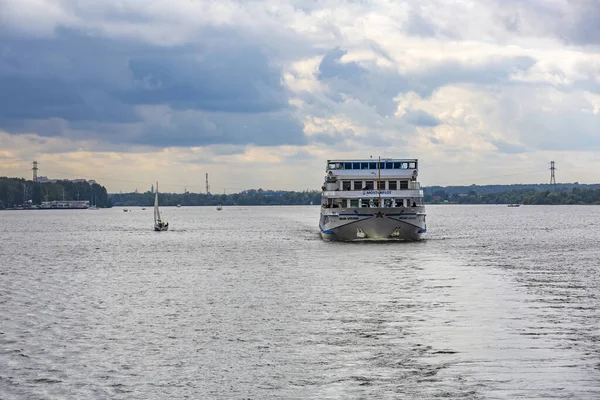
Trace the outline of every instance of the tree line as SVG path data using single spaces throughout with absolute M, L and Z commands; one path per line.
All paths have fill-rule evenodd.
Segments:
M 112 203 L 107 192 L 106 188 L 96 183 L 92 184 L 84 182 L 74 182 L 66 180 L 59 180 L 54 183 L 43 183 L 17 178 L 0 177 L 0 209 L 16 207 L 28 207 L 32 205 L 40 205 L 43 201 L 64 200 L 89 200 L 91 205 L 95 203 L 98 207 L 111 207 Z
M 321 196 L 321 191 L 276 191 L 259 189 L 257 190 L 247 190 L 239 193 L 225 194 L 177 193 L 165 193 L 161 192 L 159 195 L 159 204 L 162 206 L 215 206 L 219 204 L 224 206 L 239 205 L 245 206 L 254 205 L 301 205 L 320 204 Z M 111 200 L 115 206 L 152 206 L 154 203 L 154 193 L 150 191 L 143 193 L 127 193 L 111 194 Z
M 600 189 L 600 184 L 581 184 L 576 182 L 572 183 L 542 184 L 521 184 L 499 185 L 482 185 L 454 186 L 428 186 L 423 188 L 424 194 L 441 197 L 448 200 L 450 196 L 459 194 L 463 195 L 473 191 L 479 194 L 506 192 L 518 191 L 519 192 L 552 191 L 557 191 L 561 192 L 566 191 L 570 192 L 573 188 L 588 189 Z
M 501 192 L 481 193 L 476 190 L 472 189 L 465 193 L 449 193 L 444 190 L 439 190 L 426 194 L 424 199 L 426 203 L 483 204 L 516 204 L 539 205 L 587 205 L 600 204 L 600 188 L 588 188 L 574 187 L 574 188 L 561 190 L 557 189 L 535 190 L 528 189 L 510 190 Z

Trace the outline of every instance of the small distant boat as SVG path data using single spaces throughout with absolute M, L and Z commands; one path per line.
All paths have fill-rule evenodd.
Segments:
M 146 208 L 142 208 L 142 210 L 146 210 Z
M 179 208 L 182 206 L 179 204 L 177 204 L 176 207 Z
M 161 218 L 158 203 L 158 181 L 156 184 L 155 200 L 154 207 L 154 230 L 157 231 L 167 231 L 169 226 L 168 222 L 165 222 L 161 220 Z
M 95 195 L 93 199 L 93 203 L 89 208 L 89 210 L 98 210 L 98 208 L 95 201 Z
M 221 209 L 222 211 L 222 207 L 220 203 L 219 205 L 217 205 L 216 209 L 220 211 Z
M 520 204 L 508 204 L 507 207 L 520 207 Z
M 126 209 L 123 209 L 124 212 L 128 212 L 130 210 Z

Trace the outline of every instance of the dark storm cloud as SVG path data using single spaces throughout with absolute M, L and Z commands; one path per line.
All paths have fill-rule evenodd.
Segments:
M 94 121 L 133 122 L 137 120 L 131 106 L 120 102 L 115 98 L 114 93 L 120 90 L 125 90 L 130 81 L 126 71 L 122 66 L 129 56 L 141 51 L 140 47 L 129 47 L 124 43 L 105 40 L 88 38 L 70 31 L 60 31 L 56 38 L 14 38 L 8 37 L 0 43 L 0 123 L 6 124 L 8 120 L 17 120 L 59 118 L 71 121 L 90 120 Z
M 134 58 L 128 64 L 136 86 L 130 91 L 123 93 L 123 100 L 132 104 L 168 104 L 175 109 L 195 109 L 199 110 L 250 113 L 274 111 L 287 107 L 288 96 L 281 84 L 281 73 L 270 67 L 267 58 L 258 47 L 249 45 L 239 46 L 234 42 L 225 47 L 212 48 L 207 51 L 196 51 L 185 54 L 173 59 L 160 54 L 149 57 Z
M 7 37 L 0 45 L 0 128 L 13 133 L 25 132 L 24 128 L 33 121 L 61 120 L 69 126 L 71 132 L 91 132 L 85 128 L 92 126 L 102 139 L 117 142 L 129 140 L 136 144 L 158 146 L 189 146 L 221 143 L 266 145 L 277 144 L 300 144 L 305 142 L 301 123 L 294 117 L 288 101 L 289 97 L 281 82 L 281 72 L 270 65 L 268 57 L 257 45 L 230 31 L 206 29 L 204 33 L 207 39 L 200 44 L 168 47 L 88 36 L 71 30 L 59 30 L 55 38 L 27 38 Z M 174 111 L 168 129 L 147 124 L 138 108 L 147 105 L 167 106 Z M 48 136 L 65 135 L 64 124 L 38 124 L 38 134 Z M 199 111 L 194 115 L 182 111 Z M 193 115 L 203 119 L 194 120 Z
M 307 140 L 303 133 L 303 125 L 286 112 L 256 113 L 249 113 L 235 114 L 223 112 L 216 113 L 202 113 L 202 115 L 185 113 L 180 115 L 167 126 L 148 124 L 140 131 L 126 140 L 131 144 L 145 144 L 149 142 L 161 147 L 174 146 L 201 146 L 221 144 L 227 144 L 240 145 L 251 144 L 259 146 L 297 145 L 307 144 Z

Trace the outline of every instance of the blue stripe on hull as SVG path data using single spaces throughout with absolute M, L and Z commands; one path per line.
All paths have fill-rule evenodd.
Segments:
M 332 230 L 325 230 L 319 225 L 320 230 L 322 233 L 329 234 L 334 234 L 336 233 Z

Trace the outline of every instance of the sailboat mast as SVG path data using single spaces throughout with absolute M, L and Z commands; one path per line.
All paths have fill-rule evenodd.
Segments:
M 381 179 L 380 181 L 381 175 L 380 176 L 381 170 L 380 165 L 381 159 L 379 156 L 378 163 L 378 203 L 379 208 L 381 208 L 381 183 L 380 185 Z

